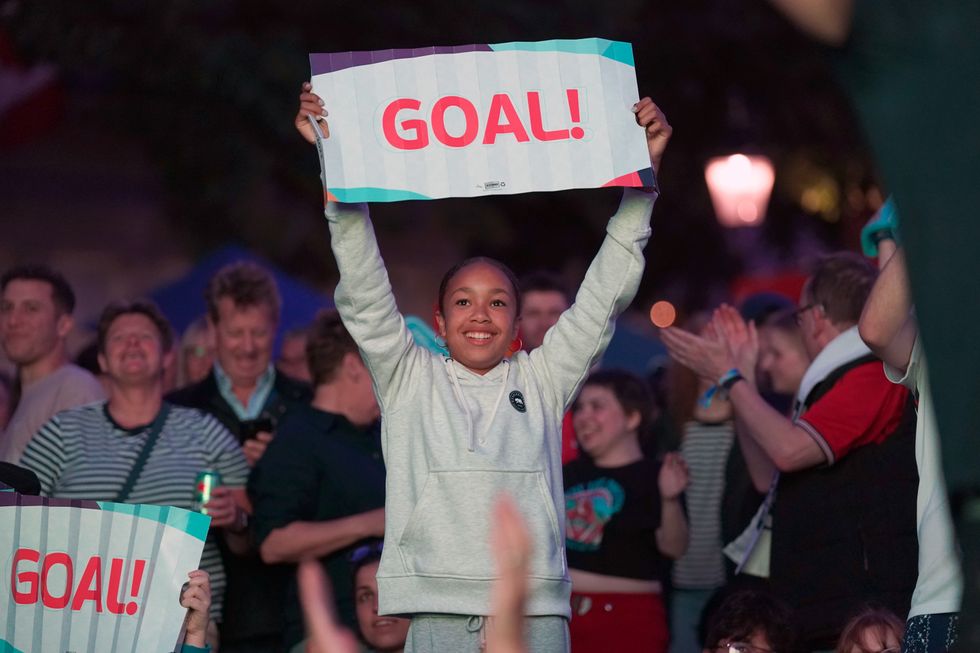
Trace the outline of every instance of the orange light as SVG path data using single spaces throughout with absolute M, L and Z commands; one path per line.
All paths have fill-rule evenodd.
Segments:
M 677 316 L 675 307 L 668 301 L 662 300 L 653 304 L 650 310 L 650 318 L 652 323 L 659 328 L 666 328 L 673 325 Z
M 774 183 L 774 170 L 770 160 L 763 156 L 747 156 L 743 154 L 735 154 L 730 156 L 711 159 L 707 164 L 705 170 L 705 178 L 718 220 L 727 227 L 757 226 L 763 221 Z

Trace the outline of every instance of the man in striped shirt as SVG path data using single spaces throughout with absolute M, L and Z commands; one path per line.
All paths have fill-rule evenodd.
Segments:
M 60 412 L 44 424 L 27 448 L 20 462 L 38 475 L 43 495 L 51 497 L 163 505 L 191 509 L 197 473 L 207 468 L 220 472 L 224 486 L 216 488 L 207 509 L 212 521 L 200 567 L 210 574 L 213 597 L 211 612 L 213 618 L 220 616 L 226 577 L 215 537 L 221 532 L 230 546 L 244 547 L 246 517 L 242 505 L 247 505 L 243 490 L 249 471 L 243 452 L 235 439 L 216 419 L 197 410 L 163 403 L 163 371 L 166 358 L 173 355 L 170 325 L 155 306 L 144 301 L 127 304 L 112 304 L 103 311 L 98 328 L 99 362 L 111 386 L 110 400 Z M 124 491 L 127 479 L 145 447 L 149 449 L 145 464 L 127 495 Z M 150 432 L 162 420 L 155 442 L 150 442 Z

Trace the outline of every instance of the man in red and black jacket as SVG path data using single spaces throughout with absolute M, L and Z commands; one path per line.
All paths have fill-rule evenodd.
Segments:
M 795 608 L 806 644 L 814 649 L 832 649 L 846 620 L 866 602 L 880 603 L 901 615 L 907 614 L 917 575 L 916 504 L 917 477 L 914 454 L 914 409 L 908 391 L 887 380 L 881 364 L 862 341 L 856 326 L 877 274 L 873 266 L 858 255 L 839 254 L 823 259 L 805 285 L 796 315 L 811 362 L 796 397 L 792 419 L 773 410 L 756 391 L 754 376 L 758 346 L 753 325 L 745 325 L 728 306 L 716 311 L 714 337 L 700 337 L 673 329 L 664 330 L 663 340 L 676 359 L 727 392 L 735 411 L 738 435 L 756 488 L 770 488 L 758 525 L 771 515 L 771 553 L 768 573 L 774 592 Z

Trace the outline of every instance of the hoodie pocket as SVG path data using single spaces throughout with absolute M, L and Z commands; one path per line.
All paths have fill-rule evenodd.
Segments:
M 462 471 L 429 472 L 419 499 L 399 540 L 399 551 L 405 568 L 411 573 L 477 579 L 491 579 L 496 575 L 494 562 L 489 543 L 493 504 L 499 494 L 506 492 L 514 499 L 525 521 L 532 543 L 530 574 L 535 577 L 559 579 L 564 577 L 565 567 L 560 531 L 552 498 L 542 472 Z

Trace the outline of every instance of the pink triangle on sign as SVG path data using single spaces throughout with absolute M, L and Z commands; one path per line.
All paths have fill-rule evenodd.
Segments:
M 641 179 L 638 171 L 618 177 L 603 184 L 602 187 L 613 187 L 618 186 L 637 187 L 641 187 L 644 185 Z

